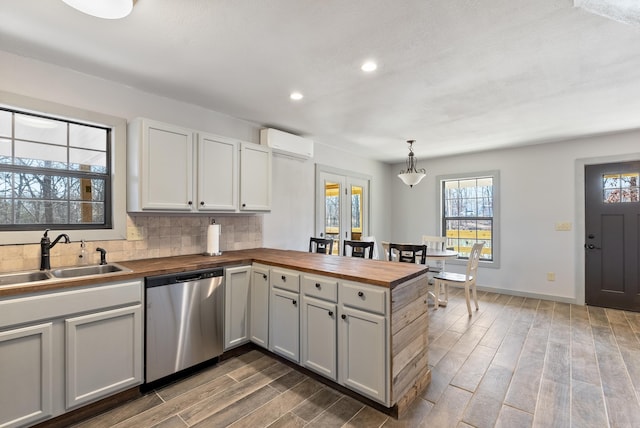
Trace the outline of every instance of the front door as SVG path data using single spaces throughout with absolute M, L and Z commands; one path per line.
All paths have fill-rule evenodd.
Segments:
M 635 311 L 640 311 L 640 203 L 639 199 L 640 171 L 640 161 L 632 162 L 591 165 L 585 166 L 585 296 L 587 305 L 607 307 Z

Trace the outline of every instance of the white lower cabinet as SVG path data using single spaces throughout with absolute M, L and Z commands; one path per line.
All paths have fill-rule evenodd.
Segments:
M 270 289 L 269 316 L 269 350 L 287 358 L 323 376 L 387 406 L 390 405 L 390 386 L 389 382 L 390 364 L 389 348 L 390 338 L 388 315 L 390 311 L 389 289 L 381 287 L 285 269 L 272 267 L 269 272 Z M 267 281 L 263 274 L 254 269 L 254 282 Z
M 258 265 L 253 265 L 252 272 L 250 290 L 250 341 L 265 348 L 268 348 L 269 322 L 269 267 Z
M 289 291 L 272 287 L 270 296 L 269 345 L 269 350 L 295 362 L 299 362 L 299 298 L 299 294 Z
M 0 384 L 0 427 L 12 427 L 25 426 L 50 417 L 53 412 L 52 401 L 53 397 L 52 378 L 53 351 L 52 332 L 52 322 L 0 331 L 0 369 L 2 373 Z
M 137 385 L 142 376 L 142 365 L 133 363 L 142 358 L 142 305 L 138 305 L 65 319 L 66 353 L 66 407 L 70 409 L 93 401 L 131 386 Z
M 0 384 L 0 427 L 23 427 L 57 416 L 83 405 L 106 397 L 142 383 L 143 351 L 142 345 L 143 329 L 142 304 L 143 286 L 141 280 L 106 283 L 58 291 L 37 293 L 0 299 L 0 370 L 2 374 Z
M 251 274 L 251 266 L 242 266 L 238 267 L 225 268 L 225 332 L 224 349 L 226 350 L 248 342 L 249 340 L 249 297 Z
M 385 317 L 370 313 L 342 306 L 341 310 L 339 332 L 339 382 L 344 385 L 366 396 L 382 402 L 386 400 L 387 379 L 386 360 L 386 326 Z
M 303 300 L 301 323 L 301 364 L 306 367 L 337 382 L 337 317 L 336 304 L 304 295 Z
M 386 315 L 390 313 L 390 302 L 388 290 L 385 288 L 347 281 L 341 281 L 339 285 L 339 307 L 340 317 L 338 331 L 339 383 L 375 400 L 389 405 L 390 386 L 388 383 L 390 368 L 388 352 L 389 335 Z

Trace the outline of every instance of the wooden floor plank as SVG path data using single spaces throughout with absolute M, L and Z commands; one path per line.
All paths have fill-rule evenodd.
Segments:
M 292 368 L 274 360 L 270 357 L 266 357 L 274 363 L 266 367 L 263 371 L 256 373 L 240 382 L 233 385 L 218 393 L 198 402 L 187 409 L 180 412 L 179 415 L 191 426 L 241 399 L 266 385 L 275 379 L 289 372 Z
M 243 427 L 250 428 L 269 425 L 282 417 L 288 413 L 299 404 L 325 387 L 321 383 L 311 379 L 307 378 L 290 389 L 283 392 L 277 397 L 254 411 L 245 415 L 236 422 L 230 425 L 237 428 Z M 268 386 L 272 386 L 273 382 Z

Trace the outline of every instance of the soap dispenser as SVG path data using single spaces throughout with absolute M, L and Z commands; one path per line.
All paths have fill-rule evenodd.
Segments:
M 87 265 L 89 261 L 88 262 L 88 258 L 86 250 L 86 242 L 82 239 L 80 245 L 80 250 L 78 256 L 78 264 L 81 265 Z

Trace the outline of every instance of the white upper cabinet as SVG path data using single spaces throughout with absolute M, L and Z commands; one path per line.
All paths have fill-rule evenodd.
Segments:
M 128 206 L 130 211 L 152 210 L 175 211 L 191 211 L 193 204 L 193 132 L 187 129 L 146 119 L 136 119 L 128 125 L 128 152 L 127 156 L 128 168 Z
M 240 192 L 241 198 L 240 211 L 270 211 L 271 207 L 271 168 L 272 160 L 271 149 L 255 144 L 241 143 L 241 153 L 240 184 L 241 188 Z
M 197 163 L 197 209 L 201 211 L 235 211 L 238 206 L 238 155 L 239 147 L 236 141 L 225 140 L 214 135 L 199 133 L 198 138 Z
M 224 212 L 269 211 L 271 204 L 271 149 L 256 144 L 244 143 L 225 137 L 200 132 L 144 118 L 137 118 L 128 124 L 127 162 L 128 178 L 127 209 L 131 212 L 155 211 L 162 212 Z

